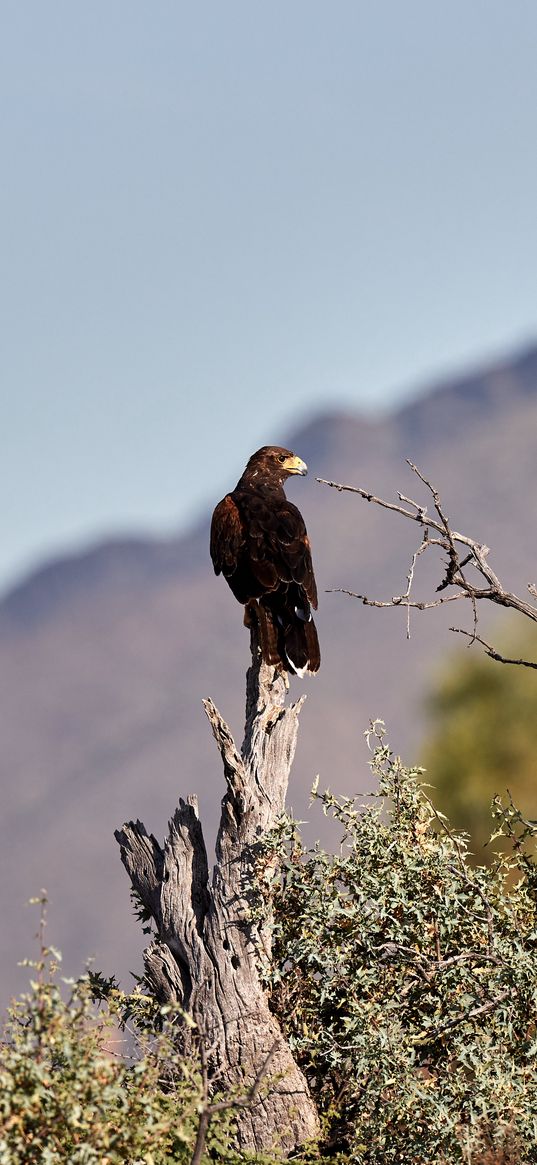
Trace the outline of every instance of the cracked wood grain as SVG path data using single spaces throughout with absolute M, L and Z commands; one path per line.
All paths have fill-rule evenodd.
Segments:
M 278 1146 L 285 1154 L 319 1136 L 318 1116 L 305 1080 L 271 1012 L 260 974 L 261 966 L 271 959 L 271 920 L 269 912 L 261 924 L 252 917 L 251 884 L 259 843 L 283 813 L 289 776 L 296 746 L 299 714 L 304 698 L 286 705 L 287 687 L 282 675 L 261 661 L 256 632 L 251 628 L 252 663 L 247 675 L 245 737 L 239 752 L 229 728 L 211 699 L 203 702 L 222 762 L 226 784 L 216 845 L 214 871 L 210 880 L 203 833 L 194 798 L 181 800 L 169 824 L 168 836 L 162 848 L 140 822 L 126 824 L 115 833 L 131 884 L 154 921 L 157 936 L 144 953 L 146 986 L 160 1002 L 178 1001 L 197 1026 L 185 1024 L 182 1035 L 185 1052 L 201 1041 L 214 1095 L 236 1089 L 254 1096 L 256 1102 L 238 1109 L 238 1146 L 257 1151 Z M 266 1071 L 267 1057 L 270 1061 L 270 1075 L 259 1089 L 257 1083 Z

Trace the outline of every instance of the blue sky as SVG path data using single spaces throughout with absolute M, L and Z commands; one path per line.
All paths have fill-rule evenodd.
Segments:
M 41 558 L 119 529 L 167 531 L 186 525 L 235 481 L 249 453 L 260 444 L 281 440 L 296 422 L 325 407 L 385 408 L 444 372 L 537 337 L 537 7 L 533 0 L 422 0 L 241 2 L 49 1 L 45 4 L 4 0 L 0 17 L 1 254 L 0 435 L 5 497 L 0 585 L 6 586 Z

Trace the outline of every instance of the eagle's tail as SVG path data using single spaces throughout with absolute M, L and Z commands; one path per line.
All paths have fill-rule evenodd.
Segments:
M 316 627 L 312 617 L 306 622 L 297 617 L 281 629 L 281 638 L 283 642 L 283 647 L 288 669 L 301 677 L 306 673 L 312 674 L 318 671 L 320 666 L 320 650 Z
M 255 614 L 258 624 L 262 659 L 268 664 L 301 676 L 307 673 L 313 674 L 320 669 L 320 651 L 316 628 L 312 618 L 306 621 L 294 612 L 292 616 L 287 612 L 282 615 L 278 615 L 259 601 L 255 606 Z M 254 613 L 254 603 L 249 603 L 247 609 L 250 615 Z

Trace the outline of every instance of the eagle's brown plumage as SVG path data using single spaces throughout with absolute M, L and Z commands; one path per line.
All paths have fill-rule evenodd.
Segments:
M 290 474 L 306 474 L 307 466 L 287 448 L 265 446 L 252 455 L 235 489 L 216 506 L 212 517 L 210 551 L 216 575 L 223 572 L 234 595 L 246 608 L 245 623 L 255 616 L 258 622 L 263 659 L 268 663 L 300 675 L 318 671 L 320 664 L 319 643 L 310 608 L 317 608 L 317 595 L 309 541 L 300 510 L 285 497 L 283 483 Z

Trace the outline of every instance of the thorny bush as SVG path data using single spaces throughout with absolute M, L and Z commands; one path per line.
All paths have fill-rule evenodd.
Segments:
M 420 769 L 406 769 L 384 743 L 382 725 L 376 721 L 370 739 L 375 748 L 371 765 L 377 788 L 365 804 L 314 790 L 314 799 L 339 826 L 344 837 L 338 854 L 303 847 L 296 822 L 286 818 L 257 851 L 263 875 L 256 883 L 260 916 L 272 911 L 274 936 L 272 968 L 267 982 L 273 1008 L 310 1083 L 323 1123 L 322 1159 L 344 1165 L 537 1165 L 537 866 L 534 859 L 537 824 L 523 819 L 513 805 L 494 801 L 495 838 L 502 838 L 502 850 L 488 868 L 471 866 L 466 835 L 454 832 L 432 803 Z M 56 954 L 41 937 L 40 954 L 33 964 L 31 991 L 12 1006 L 0 1051 L 0 1165 L 140 1165 L 191 1165 L 202 1113 L 208 1111 L 199 1065 L 178 1053 L 173 1028 L 186 1017 L 155 1004 L 138 990 L 128 996 L 98 975 L 86 975 L 60 989 Z M 212 1114 L 202 1161 L 236 1165 L 247 1158 L 233 1152 L 233 1107 Z M 129 1028 L 131 1044 L 117 1046 L 118 1033 Z M 295 1164 L 319 1160 L 314 1147 Z
M 14 1003 L 8 1015 L 0 1047 L 0 1165 L 143 1165 L 188 1165 L 192 1161 L 202 1112 L 207 1105 L 199 1065 L 176 1052 L 174 1024 L 186 1022 L 183 1014 L 169 1006 L 161 1007 L 141 992 L 123 994 L 114 981 L 90 972 L 73 981 L 59 978 L 59 954 L 43 940 L 45 899 L 41 899 L 42 909 L 38 958 L 25 961 L 33 973 L 29 992 Z M 201 1161 L 235 1165 L 246 1159 L 233 1151 L 233 1105 L 211 1116 Z
M 324 1158 L 368 1165 L 438 1165 L 443 1162 L 537 1163 L 537 868 L 530 852 L 537 827 L 523 820 L 512 805 L 494 804 L 496 835 L 511 838 L 510 855 L 497 855 L 492 866 L 475 868 L 468 861 L 467 836 L 454 833 L 434 807 L 422 782 L 423 769 L 407 770 L 384 743 L 382 723 L 376 721 L 368 738 L 375 748 L 371 768 L 379 787 L 364 806 L 328 792 L 313 794 L 325 814 L 334 818 L 344 832 L 340 852 L 332 856 L 318 846 L 305 851 L 295 822 L 286 819 L 270 839 L 264 860 L 278 855 L 283 862 L 270 890 L 275 919 L 273 968 L 270 980 L 272 1005 L 310 1083 L 325 1125 Z

